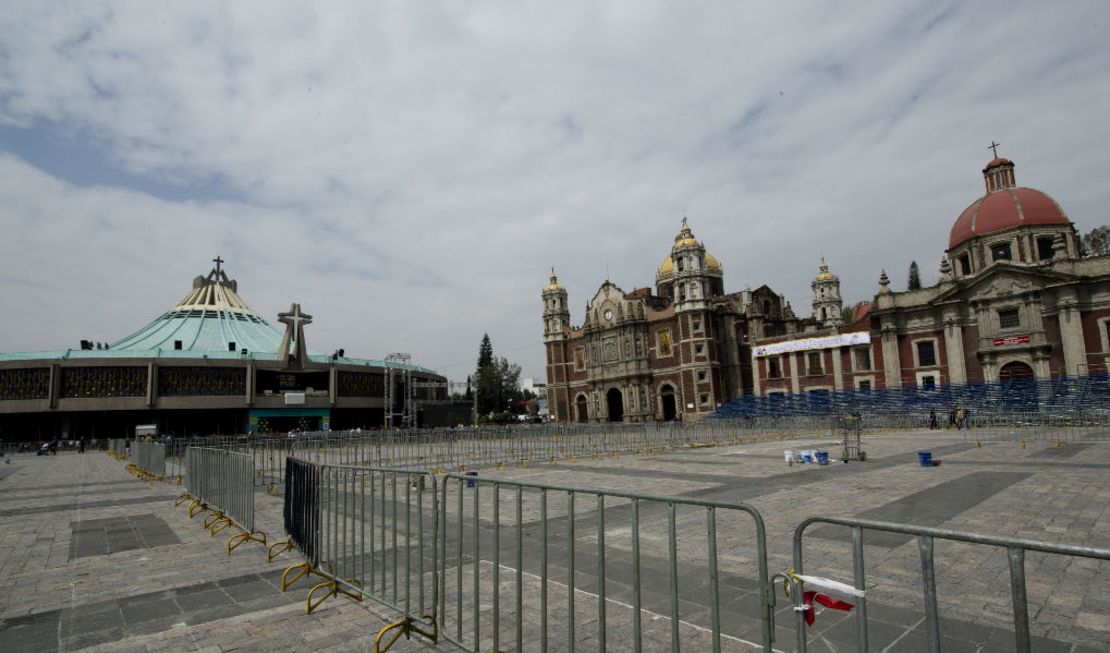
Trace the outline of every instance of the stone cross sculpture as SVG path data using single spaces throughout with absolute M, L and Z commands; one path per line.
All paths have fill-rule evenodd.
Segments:
M 307 356 L 307 351 L 304 338 L 304 326 L 312 322 L 312 316 L 301 312 L 300 303 L 292 303 L 288 312 L 278 313 L 278 321 L 286 325 L 286 329 L 277 353 L 277 359 L 286 363 L 292 369 L 303 369 Z M 291 344 L 294 349 L 290 355 Z

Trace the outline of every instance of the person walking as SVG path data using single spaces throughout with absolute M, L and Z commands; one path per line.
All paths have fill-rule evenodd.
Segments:
M 930 411 L 928 423 L 930 429 L 934 430 L 938 428 L 938 420 L 935 409 L 931 409 Z
M 956 407 L 950 407 L 948 418 L 947 431 L 954 427 L 957 423 L 956 418 Z
M 956 409 L 956 425 L 958 430 L 962 430 L 965 425 L 966 416 L 966 412 L 964 408 L 961 407 Z

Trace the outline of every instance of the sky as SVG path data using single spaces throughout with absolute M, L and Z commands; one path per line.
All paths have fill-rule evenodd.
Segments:
M 683 218 L 724 268 L 726 292 L 768 284 L 808 316 L 811 282 L 824 255 L 848 303 L 873 298 L 883 268 L 901 290 L 911 260 L 919 263 L 924 284 L 934 284 L 953 221 L 980 194 L 991 141 L 1016 164 L 1017 183 L 1051 193 L 1081 232 L 1110 223 L 1110 3 L 1102 1 L 832 3 L 828 2 L 163 2 L 62 3 L 9 0 L 0 15 L 0 352 L 48 350 L 122 338 L 178 302 L 218 254 L 246 301 L 271 322 L 295 300 L 316 319 L 305 335 L 310 349 L 375 359 L 391 352 L 411 352 L 414 362 L 461 381 L 472 371 L 483 333 L 530 378 L 545 376 L 541 294 L 552 266 L 568 291 L 573 325 L 606 277 L 625 290 L 652 285 Z

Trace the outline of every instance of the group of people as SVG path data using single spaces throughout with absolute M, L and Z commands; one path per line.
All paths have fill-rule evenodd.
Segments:
M 966 408 L 960 407 L 951 407 L 948 412 L 948 420 L 946 429 L 950 429 L 954 427 L 958 430 L 970 428 L 969 412 Z M 938 417 L 935 409 L 931 409 L 929 414 L 928 423 L 930 429 L 939 429 Z

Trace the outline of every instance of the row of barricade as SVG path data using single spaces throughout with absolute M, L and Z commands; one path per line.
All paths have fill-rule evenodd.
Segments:
M 171 477 L 184 474 L 185 452 L 189 446 L 216 447 L 250 454 L 254 459 L 256 485 L 276 486 L 283 482 L 287 455 L 322 464 L 373 465 L 398 468 L 463 471 L 474 466 L 518 465 L 655 452 L 685 447 L 710 446 L 812 437 L 840 437 L 845 415 L 780 417 L 759 416 L 732 420 L 717 419 L 694 422 L 486 426 L 451 429 L 430 429 L 387 431 L 339 431 L 299 433 L 294 436 L 255 435 L 195 438 L 168 443 L 167 472 Z M 1078 441 L 1110 438 L 1110 412 L 1098 411 L 1089 413 L 1056 415 L 1033 413 L 972 415 L 969 436 L 983 441 L 1006 440 Z M 866 432 L 928 427 L 928 414 L 899 413 L 847 416 Z M 939 426 L 945 426 L 947 415 L 937 415 Z
M 118 459 L 122 459 L 127 455 L 128 441 L 129 440 L 121 438 L 113 438 L 108 439 L 107 448 L 107 452 Z
M 131 443 L 131 463 L 136 473 L 141 476 L 152 480 L 165 478 L 165 445 L 158 443 L 136 441 Z
M 816 604 L 855 610 L 856 642 L 860 652 L 873 649 L 868 629 L 868 582 L 864 562 L 864 532 L 894 534 L 917 540 L 920 557 L 919 571 L 929 651 L 939 651 L 942 634 L 935 555 L 937 540 L 1004 549 L 1012 604 L 1015 651 L 1031 651 L 1029 612 L 1025 577 L 1026 553 L 1110 561 L 1110 550 L 1072 546 L 860 519 L 807 519 L 794 530 L 792 569 L 770 574 L 764 521 L 758 510 L 745 504 L 485 478 L 455 473 L 440 476 L 420 470 L 316 463 L 287 458 L 284 524 L 292 546 L 305 558 L 283 574 L 283 591 L 302 577 L 317 577 L 305 600 L 309 613 L 334 594 L 371 599 L 395 611 L 400 619 L 378 633 L 373 650 L 386 651 L 399 637 L 419 634 L 433 641 L 448 641 L 467 651 L 548 650 L 549 643 L 569 652 L 587 644 L 599 651 L 618 645 L 635 650 L 680 650 L 702 636 L 710 650 L 720 652 L 723 638 L 744 641 L 724 631 L 739 613 L 759 621 L 750 646 L 771 652 L 775 644 L 776 586 L 781 581 L 790 598 L 779 618 L 796 620 L 797 650 L 804 651 Z M 826 575 L 808 574 L 803 535 L 818 522 L 829 528 L 846 528 L 851 557 L 851 569 L 816 570 Z
M 212 536 L 230 528 L 234 531 L 228 538 L 226 547 L 228 556 L 239 546 L 248 541 L 253 541 L 267 545 L 266 533 L 255 528 L 254 475 L 253 459 L 248 455 L 216 448 L 188 447 L 185 453 L 185 473 L 186 491 L 176 500 L 176 505 L 186 504 L 190 517 L 204 514 L 203 524 Z

